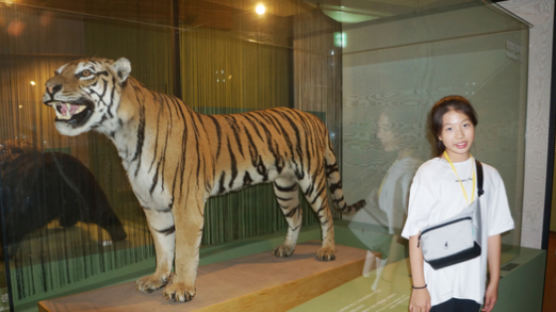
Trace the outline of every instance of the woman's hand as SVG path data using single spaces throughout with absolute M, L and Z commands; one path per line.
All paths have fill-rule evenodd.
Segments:
M 500 268 L 501 246 L 501 235 L 488 236 L 488 253 L 487 255 L 489 272 L 489 282 L 485 294 L 484 304 L 481 311 L 486 312 L 490 312 L 494 307 L 496 303 L 498 295 L 498 286 L 500 278 Z
M 496 303 L 498 295 L 498 283 L 493 281 L 492 280 L 487 287 L 485 295 L 484 305 L 481 311 L 486 312 L 490 312 L 494 307 Z
M 409 311 L 412 312 L 429 312 L 429 311 L 431 307 L 431 302 L 430 295 L 427 289 L 425 288 L 423 289 L 416 289 L 412 290 L 409 306 Z
M 429 312 L 431 305 L 430 295 L 426 286 L 426 282 L 424 276 L 424 261 L 422 252 L 419 246 L 419 235 L 414 235 L 409 238 L 409 248 L 411 272 L 413 287 L 410 300 L 409 309 L 410 312 Z

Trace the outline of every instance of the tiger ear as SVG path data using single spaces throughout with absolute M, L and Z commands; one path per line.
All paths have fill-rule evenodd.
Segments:
M 131 66 L 130 62 L 127 58 L 123 57 L 121 57 L 112 64 L 112 68 L 117 74 L 120 84 L 125 83 L 128 77 L 131 72 Z

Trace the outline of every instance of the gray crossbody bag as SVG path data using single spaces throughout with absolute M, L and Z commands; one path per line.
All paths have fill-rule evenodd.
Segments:
M 483 185 L 483 169 L 480 162 L 476 159 L 476 166 L 478 186 L 478 197 L 458 215 L 450 219 L 439 224 L 433 225 L 423 229 L 419 236 L 418 246 L 420 245 L 423 254 L 424 260 L 428 263 L 435 269 L 439 269 L 469 260 L 480 256 L 481 252 L 481 217 L 480 196 L 484 194 Z

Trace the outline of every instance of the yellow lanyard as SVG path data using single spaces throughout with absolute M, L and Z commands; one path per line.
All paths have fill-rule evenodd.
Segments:
M 449 163 L 454 173 L 460 184 L 462 191 L 467 203 L 471 203 L 474 199 L 475 192 L 476 180 L 475 170 L 473 170 L 472 177 L 472 181 L 473 185 L 472 190 L 472 195 L 471 200 L 470 202 L 467 193 L 465 189 L 462 181 L 459 177 L 457 173 L 457 171 L 446 151 L 444 151 L 444 156 Z

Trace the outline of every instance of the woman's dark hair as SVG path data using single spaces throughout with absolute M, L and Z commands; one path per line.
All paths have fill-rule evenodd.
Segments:
M 429 119 L 431 133 L 433 141 L 434 141 L 437 155 L 443 154 L 445 148 L 444 144 L 439 139 L 442 129 L 442 123 L 444 114 L 450 111 L 456 111 L 465 114 L 470 120 L 475 127 L 478 123 L 477 114 L 469 101 L 464 97 L 456 95 L 451 95 L 442 98 L 434 104 L 430 112 Z

